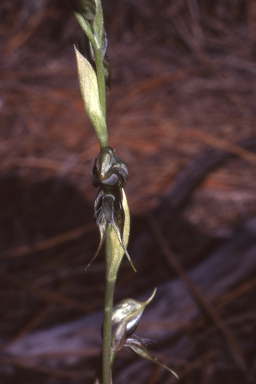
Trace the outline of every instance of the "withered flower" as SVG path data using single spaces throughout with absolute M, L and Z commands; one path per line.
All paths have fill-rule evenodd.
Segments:
M 110 224 L 115 231 L 122 248 L 133 268 L 136 271 L 134 266 L 128 253 L 123 239 L 123 235 L 125 219 L 125 215 L 122 203 L 123 197 L 123 188 L 126 184 L 128 176 L 128 171 L 126 166 L 122 160 L 116 155 L 111 147 L 104 147 L 101 151 L 95 161 L 93 169 L 93 185 L 96 187 L 101 186 L 97 194 L 94 204 L 94 214 L 100 235 L 100 242 L 95 255 L 87 267 L 91 264 L 98 254 L 103 244 L 106 234 L 107 228 Z

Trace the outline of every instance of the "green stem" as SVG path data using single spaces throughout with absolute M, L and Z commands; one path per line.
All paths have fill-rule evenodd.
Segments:
M 92 43 L 93 40 L 95 40 L 95 38 L 91 30 L 89 25 L 86 20 L 85 20 L 81 14 L 75 11 L 74 12 L 75 16 L 83 31 L 86 35 L 91 43 Z
M 106 237 L 105 257 L 106 261 L 105 291 L 104 300 L 104 308 L 103 331 L 103 348 L 102 346 L 103 357 L 102 384 L 108 384 L 112 383 L 111 364 L 111 323 L 113 306 L 114 290 L 116 279 L 117 273 L 114 277 L 111 271 L 112 255 L 111 234 L 111 230 L 113 233 L 113 229 L 109 226 L 107 230 Z
M 99 94 L 100 102 L 102 110 L 103 115 L 106 121 L 106 99 L 105 82 L 104 69 L 102 57 L 102 54 L 101 45 L 99 49 L 98 47 L 97 49 L 93 47 L 94 51 L 95 60 L 97 75 Z
M 95 16 L 91 23 L 92 31 L 95 37 L 94 42 L 92 42 L 92 46 L 94 51 L 95 60 L 97 76 L 98 80 L 99 96 L 102 109 L 102 113 L 106 121 L 106 89 L 105 84 L 104 67 L 102 53 L 102 39 L 104 28 L 104 21 L 101 0 L 96 0 L 96 5 L 97 11 Z
M 103 345 L 102 349 L 103 355 L 103 371 L 102 384 L 112 384 L 111 372 L 111 368 L 114 358 L 111 354 L 111 325 L 113 305 L 114 288 L 120 264 L 122 260 L 124 253 L 117 236 L 113 227 L 109 226 L 107 230 L 105 242 L 106 274 L 105 285 L 104 312 L 103 327 Z M 127 246 L 130 232 L 130 220 L 129 209 L 126 197 L 124 192 L 122 189 L 123 202 L 123 206 L 125 214 L 124 232 L 123 235 L 125 245 Z

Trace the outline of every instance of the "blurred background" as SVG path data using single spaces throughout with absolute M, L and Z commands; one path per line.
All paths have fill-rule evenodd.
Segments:
M 107 97 L 107 118 L 110 144 L 127 164 L 129 175 L 126 191 L 130 207 L 132 231 L 128 249 L 138 272 L 134 273 L 127 260 L 123 261 L 117 283 L 115 302 L 127 297 L 145 301 L 157 286 L 157 295 L 145 312 L 137 332 L 139 336 L 155 340 L 149 347 L 153 354 L 179 374 L 179 381 L 160 367 L 140 358 L 125 350 L 120 351 L 114 366 L 114 383 L 189 384 L 256 383 L 256 194 L 256 4 L 254 0 L 139 0 L 102 0 L 112 73 L 111 91 Z M 99 237 L 93 218 L 93 202 L 97 191 L 92 186 L 91 171 L 99 150 L 96 136 L 85 113 L 79 90 L 73 44 L 77 45 L 82 32 L 66 0 L 0 0 L 0 205 L 0 382 L 6 384 L 36 384 L 92 383 L 101 345 L 100 333 L 104 290 L 104 261 L 103 250 L 86 273 L 85 268 L 96 250 Z

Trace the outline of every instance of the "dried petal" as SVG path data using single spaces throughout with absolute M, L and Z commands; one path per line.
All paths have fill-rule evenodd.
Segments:
M 108 43 L 108 41 L 106 31 L 104 27 L 102 35 L 102 56 L 103 60 L 106 54 Z
M 171 369 L 166 366 L 160 362 L 159 362 L 157 358 L 151 355 L 142 339 L 138 338 L 138 337 L 134 335 L 131 337 L 126 339 L 123 345 L 130 348 L 130 349 L 138 355 L 143 358 L 151 361 L 166 369 L 170 372 L 178 379 L 178 375 Z
M 111 90 L 111 70 L 110 61 L 107 55 L 105 55 L 103 63 L 104 67 L 104 73 L 106 86 Z
M 106 234 L 107 224 L 106 218 L 105 218 L 101 204 L 101 200 L 104 194 L 104 190 L 100 189 L 97 194 L 94 204 L 94 210 L 95 214 L 94 214 L 99 231 L 100 235 L 100 240 L 96 253 L 86 267 L 86 271 L 89 266 L 90 266 L 97 256 L 104 242 Z
M 103 30 L 102 41 L 102 54 L 104 69 L 104 74 L 106 86 L 111 90 L 111 84 L 110 86 L 111 76 L 111 70 L 110 61 L 108 56 L 106 52 L 107 52 L 108 41 L 105 29 Z

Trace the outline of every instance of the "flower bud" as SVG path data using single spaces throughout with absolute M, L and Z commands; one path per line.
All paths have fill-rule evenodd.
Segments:
M 85 19 L 90 21 L 94 19 L 96 12 L 96 4 L 95 0 L 68 0 L 71 6 L 74 11 L 80 13 Z

